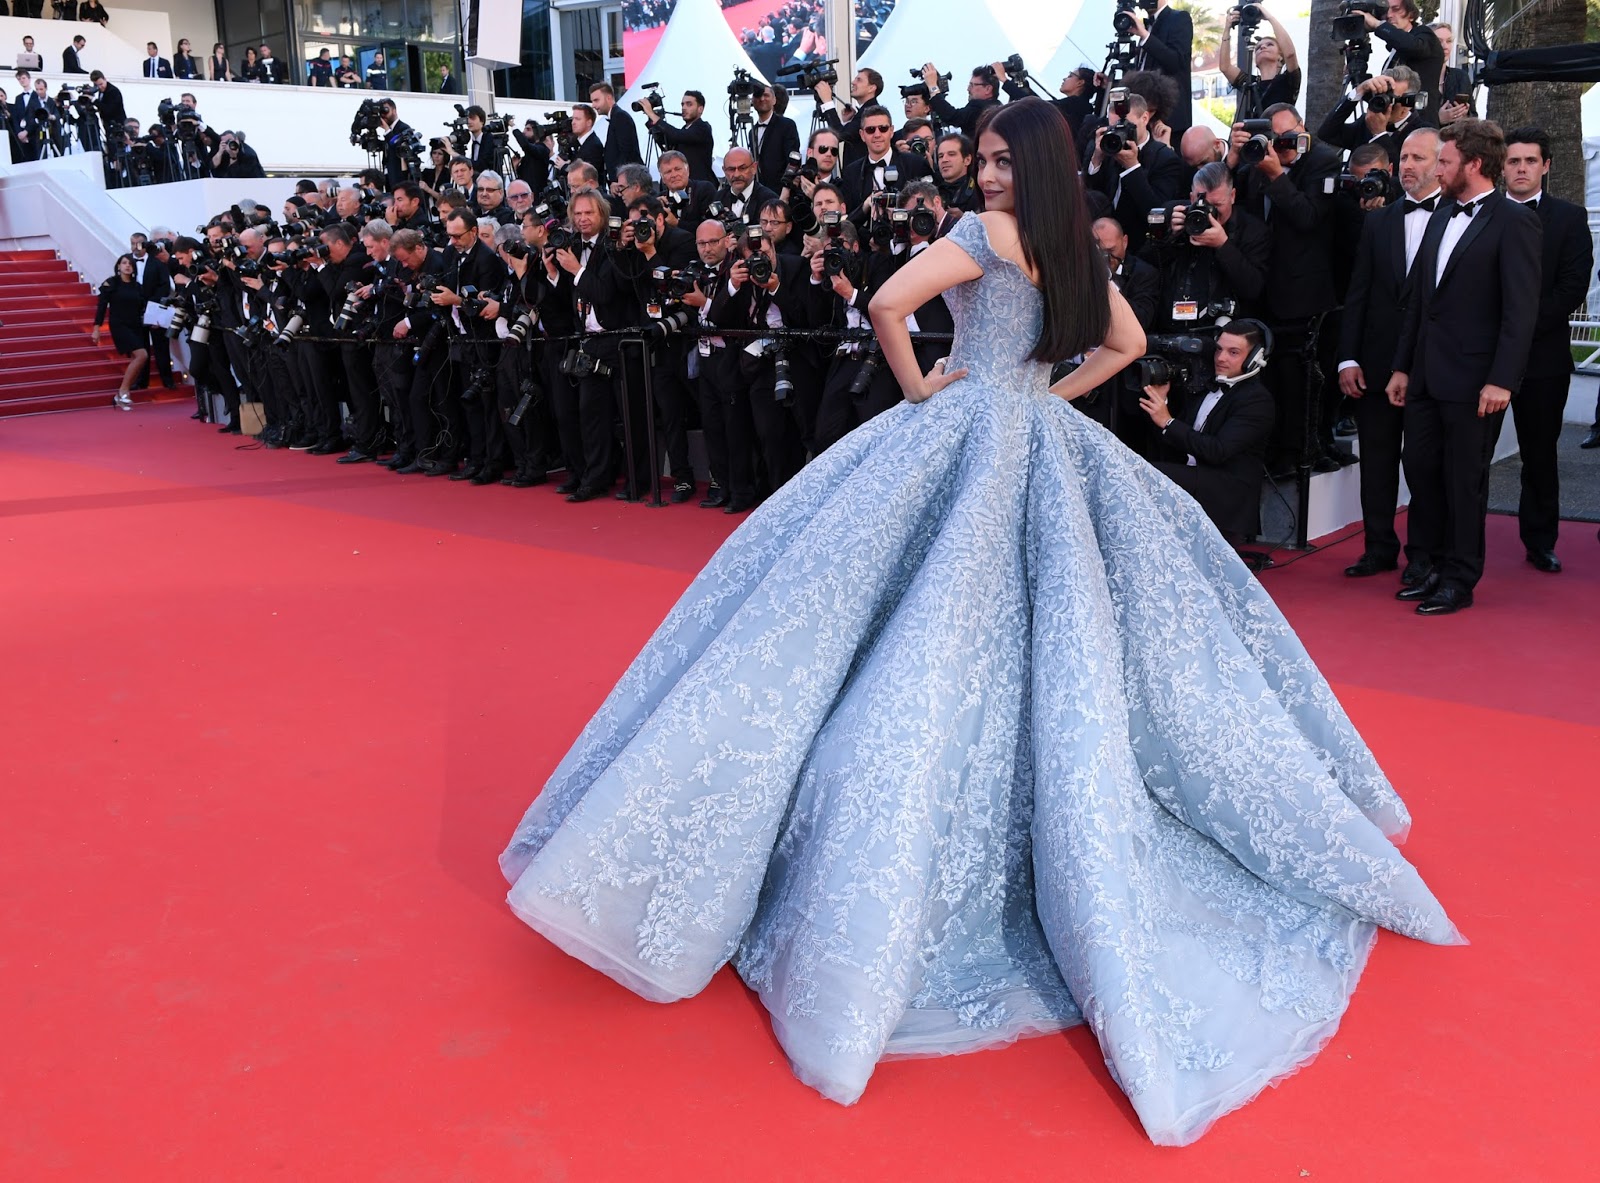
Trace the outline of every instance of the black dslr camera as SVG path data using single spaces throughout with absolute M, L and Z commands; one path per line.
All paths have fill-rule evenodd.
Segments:
M 1153 15 L 1157 7 L 1157 0 L 1117 0 L 1113 21 L 1113 29 L 1119 37 L 1125 37 L 1132 33 L 1134 26 L 1134 13 L 1136 8 L 1144 8 L 1148 14 Z
M 772 261 L 761 249 L 764 236 L 761 227 L 757 225 L 752 225 L 747 228 L 746 239 L 750 252 L 745 261 L 750 281 L 757 286 L 763 286 L 770 282 L 774 273 L 774 266 Z
M 1390 202 L 1398 196 L 1399 189 L 1391 173 L 1382 169 L 1373 169 L 1358 179 L 1348 171 L 1343 172 L 1333 183 L 1334 191 L 1339 194 L 1353 197 L 1362 202 L 1378 198 Z
M 1156 240 L 1177 243 L 1187 242 L 1191 238 L 1210 229 L 1213 223 L 1221 223 L 1217 209 L 1204 198 L 1200 197 L 1186 201 L 1172 202 L 1150 210 L 1147 214 L 1147 234 Z M 1183 226 L 1178 228 L 1173 227 L 1173 214 L 1177 208 L 1184 208 Z
M 361 146 L 367 153 L 378 154 L 383 152 L 385 141 L 382 115 L 384 107 L 383 101 L 375 99 L 364 99 L 359 105 L 351 125 L 350 144 Z
M 1170 384 L 1182 390 L 1191 390 L 1206 379 L 1207 371 L 1204 363 L 1212 344 L 1201 336 L 1151 334 L 1146 336 L 1149 354 L 1136 360 L 1137 374 L 1129 376 L 1134 389 L 1142 390 L 1146 386 Z
M 1384 0 L 1344 0 L 1340 5 L 1340 15 L 1331 21 L 1331 38 L 1336 41 L 1355 42 L 1366 40 L 1370 34 L 1362 15 L 1369 14 L 1382 21 L 1387 17 L 1387 6 Z
M 558 367 L 559 372 L 568 377 L 576 379 L 582 379 L 594 377 L 607 378 L 611 376 L 611 370 L 608 364 L 586 353 L 580 346 L 571 350 L 564 356 Z
M 851 253 L 843 243 L 842 214 L 837 211 L 828 211 L 821 216 L 821 225 L 828 240 L 823 252 L 825 277 L 831 278 L 848 272 Z
M 1285 152 L 1290 151 L 1305 152 L 1309 146 L 1309 138 L 1302 133 L 1288 131 L 1278 134 L 1273 132 L 1270 119 L 1241 120 L 1241 126 L 1251 133 L 1251 138 L 1239 148 L 1241 164 L 1254 166 L 1264 160 L 1269 151 Z
M 1369 112 L 1387 113 L 1396 105 L 1416 110 L 1426 110 L 1428 97 L 1426 93 L 1396 95 L 1390 92 L 1377 92 L 1366 97 L 1366 105 Z

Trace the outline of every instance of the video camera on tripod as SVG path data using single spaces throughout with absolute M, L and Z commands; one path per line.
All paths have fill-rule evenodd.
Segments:
M 1372 48 L 1372 40 L 1364 18 L 1368 14 L 1382 22 L 1387 16 L 1386 0 L 1341 0 L 1340 15 L 1329 22 L 1333 40 L 1344 42 L 1343 55 L 1346 67 L 1345 79 L 1347 86 L 1357 86 L 1371 76 L 1367 68 Z
M 826 83 L 831 87 L 837 85 L 839 78 L 837 70 L 838 59 L 830 59 L 823 61 L 806 62 L 783 67 L 776 71 L 777 77 L 793 76 L 792 89 L 804 91 L 813 90 L 819 85 Z

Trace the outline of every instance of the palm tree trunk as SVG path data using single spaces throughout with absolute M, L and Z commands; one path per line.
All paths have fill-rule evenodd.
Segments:
M 1553 164 L 1547 187 L 1556 195 L 1583 205 L 1585 192 L 1580 105 L 1582 84 L 1534 82 L 1490 87 L 1487 115 L 1506 130 L 1531 125 L 1544 128 L 1551 137 Z M 1587 17 L 1586 0 L 1537 0 L 1519 13 L 1517 0 L 1493 0 L 1490 7 L 1492 25 L 1515 15 L 1504 27 L 1498 27 L 1491 37 L 1497 50 L 1577 44 L 1585 40 Z
M 1335 42 L 1329 31 L 1331 22 L 1339 13 L 1339 0 L 1312 0 L 1308 30 L 1309 45 L 1300 48 L 1307 68 L 1302 113 L 1308 127 L 1315 129 L 1324 117 L 1338 102 L 1343 93 L 1344 65 L 1341 42 Z

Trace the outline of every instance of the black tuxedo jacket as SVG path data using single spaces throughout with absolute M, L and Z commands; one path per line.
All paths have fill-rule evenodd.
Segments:
M 810 268 L 809 260 L 778 254 L 775 272 L 779 282 L 777 292 L 772 292 L 748 283 L 729 294 L 727 279 L 722 280 L 713 298 L 710 318 L 720 328 L 761 329 L 767 327 L 767 312 L 773 304 L 777 305 L 787 328 L 811 328 L 814 306 L 809 288 Z M 737 342 L 741 349 L 747 342 Z
M 845 168 L 866 156 L 865 147 L 859 135 L 859 113 L 853 114 L 848 121 L 842 120 L 836 107 L 830 102 L 823 109 L 823 117 L 828 126 L 838 137 L 841 148 L 839 160 Z
M 705 218 L 707 209 L 717 196 L 718 188 L 714 183 L 694 179 L 690 179 L 687 190 L 688 202 L 686 210 L 678 218 L 678 227 L 694 234 L 698 226 Z M 666 190 L 662 191 L 662 199 L 666 204 Z
M 1482 386 L 1492 384 L 1516 392 L 1522 384 L 1539 309 L 1542 231 L 1539 216 L 1493 191 L 1485 197 L 1436 281 L 1437 261 L 1445 229 L 1453 215 L 1454 203 L 1443 203 L 1431 219 L 1414 265 L 1417 277 L 1396 351 L 1392 369 L 1409 375 L 1408 398 L 1423 394 L 1438 401 L 1477 403 Z
M 625 329 L 641 324 L 642 310 L 638 292 L 626 273 L 615 265 L 607 239 L 602 233 L 579 260 L 585 265 L 572 286 L 573 310 L 577 331 L 584 332 L 585 318 L 578 307 L 579 301 L 592 308 L 601 327 L 607 330 Z M 600 338 L 586 345 L 586 352 L 598 357 L 613 357 L 620 351 L 616 338 Z
M 788 165 L 791 154 L 801 154 L 801 141 L 797 125 L 787 117 L 774 114 L 765 130 L 760 131 L 757 139 L 759 124 L 751 130 L 757 164 L 757 181 L 775 194 L 782 186 L 782 176 Z
M 597 133 L 592 131 L 579 143 L 576 159 L 591 165 L 602 178 L 602 185 L 610 179 L 606 166 L 606 150 Z
M 147 300 L 158 300 L 171 294 L 172 290 L 171 272 L 167 266 L 153 254 L 147 254 L 142 284 Z
M 1140 68 L 1155 70 L 1176 82 L 1178 93 L 1175 109 L 1169 112 L 1165 121 L 1172 131 L 1172 139 L 1175 143 L 1192 124 L 1192 85 L 1191 68 L 1193 48 L 1193 23 L 1188 12 L 1169 7 L 1162 10 L 1147 24 L 1148 36 L 1141 55 Z
M 1124 259 L 1119 273 L 1113 276 L 1112 280 L 1128 303 L 1142 327 L 1148 331 L 1153 327 L 1158 310 L 1161 282 L 1160 274 L 1154 266 L 1130 255 Z
M 1372 32 L 1390 47 L 1391 52 L 1387 55 L 1379 72 L 1395 62 L 1408 66 L 1420 76 L 1429 98 L 1426 110 L 1437 113 L 1440 105 L 1441 77 L 1444 65 L 1443 48 L 1432 29 L 1419 20 L 1408 33 L 1386 22 L 1381 24 Z
M 63 73 L 87 74 L 88 70 L 81 66 L 76 48 L 70 45 L 63 50 Z
M 264 82 L 272 84 L 286 84 L 289 80 L 287 67 L 283 60 L 274 58 L 259 60 L 255 69 Z
M 748 224 L 754 225 L 759 222 L 759 211 L 766 202 L 776 199 L 778 195 L 756 180 L 746 191 L 746 200 L 742 213 L 743 220 Z M 731 190 L 726 184 L 715 191 L 712 201 L 719 202 L 731 213 L 736 199 Z
M 167 59 L 159 57 L 153 58 L 147 56 L 142 64 L 141 71 L 142 76 L 146 78 L 165 78 L 169 79 L 173 77 L 173 71 L 170 63 Z
M 674 126 L 664 118 L 653 124 L 652 135 L 664 150 L 678 150 L 687 158 L 691 178 L 716 183 L 717 179 L 713 164 L 713 134 L 710 126 L 703 118 L 681 127 Z
M 506 281 L 509 269 L 496 253 L 479 241 L 463 255 L 453 245 L 445 251 L 445 274 L 450 287 L 457 292 L 470 285 L 485 294 L 499 293 Z M 495 337 L 494 322 L 463 314 L 461 319 L 468 335 L 481 340 Z
M 1219 471 L 1255 490 L 1259 488 L 1267 446 L 1271 436 L 1275 417 L 1274 398 L 1258 377 L 1245 379 L 1226 389 L 1200 429 L 1196 430 L 1188 420 L 1176 418 L 1163 434 L 1164 443 L 1183 456 L 1193 455 L 1199 466 Z M 1193 412 L 1197 412 L 1204 396 L 1194 402 Z
M 1280 321 L 1303 320 L 1327 311 L 1338 303 L 1330 247 L 1333 204 L 1328 182 L 1342 171 L 1340 154 L 1326 145 L 1317 141 L 1276 179 L 1269 181 L 1256 167 L 1246 170 L 1245 198 L 1248 211 L 1266 221 L 1272 245 L 1272 266 L 1267 275 L 1265 298 L 1269 315 Z
M 1000 104 L 999 99 L 983 100 L 973 99 L 958 110 L 950 103 L 947 96 L 942 93 L 930 97 L 929 105 L 942 124 L 947 128 L 955 127 L 970 138 L 974 138 L 977 125 L 984 112 Z
M 1570 347 L 1569 317 L 1583 303 L 1594 266 L 1593 247 L 1584 207 L 1543 193 L 1539 198 L 1537 212 L 1542 229 L 1542 260 L 1540 298 L 1526 376 L 1544 378 L 1569 374 L 1575 370 Z
M 614 106 L 610 114 L 607 134 L 603 150 L 603 176 L 614 182 L 622 166 L 643 163 L 637 128 L 630 114 L 620 106 Z
M 1384 397 L 1383 389 L 1391 374 L 1401 328 L 1414 296 L 1413 287 L 1417 272 L 1407 275 L 1403 202 L 1397 202 L 1366 215 L 1356 250 L 1341 325 L 1339 361 L 1354 360 L 1360 365 L 1368 397 Z
M 1096 172 L 1086 175 L 1087 186 L 1117 200 L 1112 214 L 1128 233 L 1130 253 L 1138 251 L 1146 239 L 1148 222 L 1147 215 L 1151 209 L 1186 195 L 1187 185 L 1182 158 L 1171 148 L 1151 137 L 1138 151 L 1139 166 L 1122 178 L 1120 166 L 1114 158 L 1107 158 Z
M 475 144 L 469 140 L 462 154 L 471 162 L 475 174 L 487 170 L 498 170 L 501 152 L 498 138 L 487 131 L 481 134 L 480 140 Z
M 853 221 L 874 189 L 874 172 L 869 169 L 869 159 L 864 155 L 845 168 L 844 181 L 845 199 Z M 925 159 L 918 155 L 902 152 L 892 152 L 885 162 L 894 166 L 898 171 L 898 185 L 903 186 L 910 180 L 931 176 L 931 172 Z

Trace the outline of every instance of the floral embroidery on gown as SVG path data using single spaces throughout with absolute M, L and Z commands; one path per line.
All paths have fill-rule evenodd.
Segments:
M 992 251 L 982 219 L 968 214 L 949 235 L 985 272 L 947 294 L 957 330 L 950 363 L 970 374 L 921 405 L 901 404 L 856 430 L 773 495 L 718 550 L 623 676 L 527 812 L 500 860 L 515 913 L 563 949 L 652 1001 L 695 995 L 727 961 L 761 997 L 796 1074 L 828 1098 L 852 1104 L 884 1057 L 967 1052 L 1086 1021 L 1153 1141 L 1180 1145 L 1313 1056 L 1335 1031 L 1380 926 L 1439 945 L 1462 941 L 1439 903 L 1397 848 L 1410 817 L 1279 610 L 1187 495 L 1048 389 L 1048 366 L 1023 360 L 1040 331 L 1041 296 L 1017 265 Z

